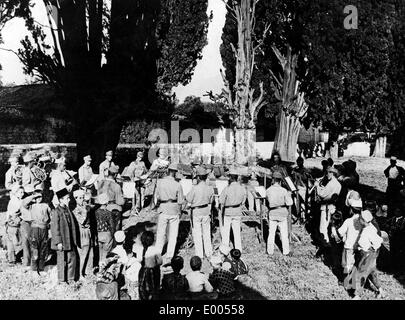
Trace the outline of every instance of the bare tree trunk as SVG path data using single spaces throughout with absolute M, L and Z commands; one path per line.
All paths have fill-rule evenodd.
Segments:
M 235 81 L 231 86 L 221 69 L 221 74 L 225 85 L 221 94 L 215 97 L 212 93 L 209 93 L 211 99 L 216 101 L 221 100 L 225 103 L 229 112 L 234 128 L 234 161 L 238 164 L 245 164 L 255 161 L 256 153 L 255 149 L 256 137 L 256 122 L 257 116 L 261 108 L 265 103 L 263 99 L 264 95 L 263 83 L 260 83 L 260 93 L 257 95 L 252 87 L 251 82 L 256 63 L 255 59 L 257 53 L 270 27 L 266 25 L 262 40 L 255 43 L 254 39 L 255 21 L 255 14 L 256 6 L 259 0 L 243 0 L 233 2 L 232 5 L 228 5 L 227 1 L 223 0 L 227 6 L 228 11 L 231 13 L 237 25 L 238 38 L 237 47 L 231 44 L 232 50 L 234 54 L 236 63 L 235 68 Z
M 280 121 L 276 136 L 275 144 L 274 145 L 273 150 L 277 150 L 280 154 L 281 158 L 286 161 L 295 161 L 296 159 L 297 143 L 301 127 L 300 121 L 295 117 L 286 114 L 282 112 Z
M 385 158 L 386 150 L 386 145 L 387 137 L 385 136 L 381 136 L 377 138 L 373 155 L 375 157 L 381 158 Z
M 303 93 L 299 91 L 300 82 L 296 78 L 297 55 L 292 55 L 291 47 L 287 46 L 287 55 L 284 57 L 277 48 L 273 47 L 273 50 L 276 55 L 283 70 L 283 77 L 276 77 L 272 71 L 270 70 L 275 82 L 274 86 L 276 98 L 280 101 L 279 122 L 274 146 L 273 150 L 279 152 L 283 160 L 294 162 L 296 157 L 297 142 L 301 126 L 301 119 L 304 118 L 307 112 L 308 106 L 305 102 Z
M 235 132 L 235 150 L 234 148 L 235 155 L 234 159 L 237 164 L 250 165 L 255 162 L 256 156 L 256 147 L 255 149 L 256 141 L 256 129 L 236 129 Z

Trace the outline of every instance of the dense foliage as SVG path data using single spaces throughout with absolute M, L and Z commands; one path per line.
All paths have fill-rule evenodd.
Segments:
M 79 156 L 89 152 L 98 160 L 107 149 L 114 149 L 118 143 L 122 125 L 130 119 L 165 118 L 170 116 L 174 103 L 173 98 L 169 94 L 172 87 L 178 84 L 186 84 L 190 81 L 197 60 L 201 58 L 201 52 L 206 43 L 206 36 L 209 20 L 207 13 L 208 0 L 165 0 L 114 0 L 110 1 L 96 0 L 67 0 L 63 1 L 43 0 L 48 9 L 53 8 L 53 12 L 49 16 L 50 21 L 55 18 L 58 29 L 52 29 L 52 46 L 46 38 L 43 27 L 35 23 L 31 16 L 26 19 L 26 23 L 33 36 L 23 39 L 23 49 L 19 51 L 26 72 L 54 86 L 62 98 L 76 127 Z
M 275 99 L 269 69 L 277 74 L 281 72 L 271 46 L 275 45 L 282 53 L 286 52 L 287 45 L 291 46 L 294 53 L 299 54 L 298 67 L 298 77 L 302 83 L 309 109 L 307 117 L 302 121 L 307 127 L 311 123 L 322 126 L 331 132 L 331 138 L 346 129 L 351 130 L 365 130 L 385 134 L 398 127 L 404 114 L 403 91 L 404 50 L 402 46 L 404 32 L 403 1 L 355 0 L 350 3 L 358 8 L 358 29 L 346 30 L 343 23 L 346 16 L 344 9 L 348 2 L 341 0 L 270 0 L 258 2 L 256 32 L 259 36 L 267 23 L 271 24 L 270 31 L 265 41 L 262 52 L 257 61 L 257 68 L 254 74 L 254 82 L 257 89 L 260 82 L 265 84 L 266 98 L 268 103 L 267 114 L 274 117 L 279 111 L 279 105 Z M 232 17 L 228 14 L 225 25 L 221 52 L 227 76 L 231 83 L 234 76 L 234 59 L 228 43 L 236 43 L 236 32 Z

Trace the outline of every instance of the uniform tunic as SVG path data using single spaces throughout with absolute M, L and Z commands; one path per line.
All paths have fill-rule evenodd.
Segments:
M 90 180 L 93 174 L 93 172 L 91 166 L 87 166 L 84 164 L 79 168 L 78 172 L 79 178 L 80 183 L 86 182 Z

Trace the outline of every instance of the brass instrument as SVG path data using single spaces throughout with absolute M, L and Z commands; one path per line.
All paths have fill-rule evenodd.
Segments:
M 47 178 L 47 174 L 45 170 L 40 168 L 38 165 L 34 165 L 31 169 L 32 173 L 36 179 L 40 181 L 41 182 L 45 181 Z
M 319 182 L 319 186 L 323 186 L 323 181 L 324 177 L 320 177 L 320 178 L 315 179 L 315 181 L 311 189 L 309 190 L 308 195 L 312 195 L 310 194 L 314 193 L 314 198 L 315 202 L 319 203 L 321 200 L 318 194 L 316 183 L 317 180 Z

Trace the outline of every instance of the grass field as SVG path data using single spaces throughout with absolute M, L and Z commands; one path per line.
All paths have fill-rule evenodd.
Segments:
M 243 258 L 249 266 L 251 278 L 245 281 L 245 299 L 312 300 L 338 300 L 350 299 L 343 287 L 338 285 L 338 280 L 320 258 L 315 257 L 316 250 L 309 235 L 301 225 L 293 225 L 294 232 L 301 238 L 301 243 L 292 243 L 293 257 L 283 257 L 278 249 L 273 256 L 269 257 L 265 252 L 265 243 L 259 243 L 253 228 L 243 224 L 242 228 Z M 73 286 L 57 286 L 53 288 L 47 288 L 46 279 L 36 279 L 31 272 L 24 272 L 23 268 L 19 266 L 10 268 L 5 264 L 5 251 L 0 254 L 0 299 L 95 299 L 94 277 L 89 278 Z M 370 192 L 380 196 L 385 191 L 386 183 L 383 171 L 389 163 L 388 159 L 359 158 L 354 160 L 358 163 L 358 171 L 361 178 L 361 183 L 367 185 Z M 379 276 L 382 286 L 386 292 L 386 299 L 405 299 L 405 279 L 400 275 L 393 275 L 379 271 Z M 194 248 L 181 249 L 179 253 L 185 260 L 184 273 L 190 272 L 188 261 L 194 253 Z M 142 220 L 156 222 L 156 214 L 145 212 L 142 216 Z M 307 167 L 320 167 L 320 159 L 311 159 L 306 162 Z M 137 288 L 133 285 L 129 285 L 129 292 L 133 299 L 137 299 Z M 367 289 L 363 295 L 363 299 L 375 299 L 374 294 Z M 208 261 L 203 262 L 203 272 L 211 272 Z M 139 222 L 138 218 L 131 223 Z M 403 161 L 398 164 L 405 166 Z

